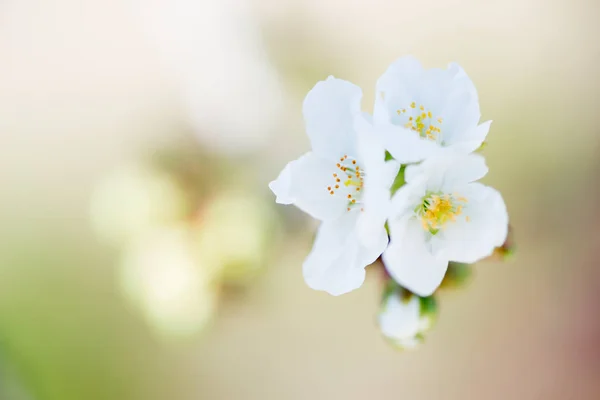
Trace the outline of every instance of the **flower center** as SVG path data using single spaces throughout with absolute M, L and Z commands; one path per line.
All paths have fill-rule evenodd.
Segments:
M 440 135 L 441 137 L 441 126 L 443 121 L 441 117 L 434 118 L 432 112 L 428 110 L 422 105 L 417 106 L 416 102 L 412 102 L 408 108 L 397 109 L 397 115 L 407 117 L 407 121 L 404 123 L 404 127 L 412 130 L 418 133 L 420 137 L 429 139 L 430 140 L 437 140 Z
M 333 174 L 334 181 L 333 185 L 327 187 L 327 191 L 332 195 L 342 195 L 348 199 L 347 211 L 350 211 L 361 204 L 360 200 L 364 183 L 364 178 L 365 174 L 358 164 L 356 160 L 344 155 L 336 165 L 339 172 Z
M 414 209 L 417 216 L 421 221 L 424 230 L 428 231 L 434 235 L 449 222 L 455 222 L 457 217 L 461 215 L 464 207 L 468 201 L 466 198 L 455 195 L 436 193 L 428 193 L 422 200 L 422 202 Z M 470 218 L 466 215 L 465 219 L 468 223 Z

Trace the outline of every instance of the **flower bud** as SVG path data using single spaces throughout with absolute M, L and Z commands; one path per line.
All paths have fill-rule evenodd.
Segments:
M 424 336 L 431 328 L 434 324 L 437 314 L 437 305 L 434 297 L 420 297 L 390 281 L 384 291 L 381 308 L 378 318 L 379 326 L 385 338 L 395 347 L 401 350 L 414 348 L 424 340 Z

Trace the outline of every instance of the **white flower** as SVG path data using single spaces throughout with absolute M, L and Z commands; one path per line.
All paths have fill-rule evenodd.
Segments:
M 403 349 L 415 348 L 423 339 L 424 334 L 431 329 L 435 320 L 437 310 L 435 301 L 433 297 L 426 298 L 422 298 L 400 289 L 385 293 L 381 310 L 378 317 L 379 326 L 383 335 L 396 347 Z
M 443 279 L 449 261 L 473 263 L 491 254 L 495 248 L 502 245 L 507 237 L 508 219 L 506 207 L 500 194 L 494 189 L 475 182 L 488 172 L 483 157 L 475 154 L 462 155 L 446 151 L 442 156 L 427 160 L 420 164 L 408 166 L 405 171 L 406 184 L 397 191 L 392 200 L 393 211 L 388 222 L 390 230 L 390 245 L 382 256 L 388 271 L 397 282 L 420 296 L 427 296 L 433 293 Z
M 161 227 L 161 228 L 147 232 L 129 244 L 124 253 L 120 273 L 121 284 L 125 295 L 143 314 L 153 328 L 167 337 L 180 337 L 193 335 L 204 329 L 214 314 L 218 301 L 218 291 L 213 283 L 212 265 L 204 264 L 197 253 L 192 233 L 186 225 L 178 226 Z
M 361 287 L 365 277 L 364 268 L 378 258 L 388 244 L 388 237 L 384 227 L 390 195 L 389 189 L 399 169 L 399 163 L 384 161 L 385 151 L 377 141 L 363 133 L 357 133 L 354 127 L 354 119 L 360 119 L 361 89 L 349 82 L 330 77 L 326 80 L 319 82 L 306 96 L 303 107 L 306 128 L 312 147 L 312 151 L 289 163 L 275 180 L 268 185 L 277 197 L 276 202 L 282 204 L 293 204 L 322 222 L 317 233 L 313 248 L 303 265 L 304 278 L 311 288 L 326 291 L 333 295 L 339 295 Z
M 461 67 L 454 63 L 450 64 L 447 70 L 433 69 L 425 70 L 417 60 L 412 57 L 403 57 L 394 62 L 378 80 L 376 88 L 376 98 L 373 118 L 378 132 L 383 136 L 385 147 L 397 161 L 403 164 L 417 162 L 435 155 L 442 149 L 448 147 L 467 153 L 472 152 L 481 146 L 489 130 L 491 121 L 479 124 L 480 112 L 477 92 L 473 84 Z
M 93 193 L 90 206 L 91 221 L 94 229 L 103 240 L 116 244 L 125 244 L 135 240 L 149 231 L 170 223 L 183 219 L 189 211 L 189 203 L 185 193 L 173 178 L 167 174 L 146 165 L 137 165 L 133 164 L 117 168 L 97 185 Z

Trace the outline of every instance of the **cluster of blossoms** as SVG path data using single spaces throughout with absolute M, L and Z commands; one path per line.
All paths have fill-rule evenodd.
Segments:
M 446 276 L 449 265 L 471 264 L 491 255 L 504 244 L 508 233 L 508 217 L 505 204 L 499 192 L 478 182 L 488 171 L 484 158 L 474 152 L 482 146 L 492 121 L 481 123 L 478 96 L 473 84 L 458 64 L 450 64 L 447 69 L 425 69 L 413 57 L 403 57 L 392 64 L 376 83 L 376 99 L 372 115 L 361 112 L 362 90 L 352 83 L 331 77 L 316 84 L 303 101 L 303 113 L 312 151 L 287 164 L 276 180 L 269 185 L 279 204 L 293 204 L 321 222 L 313 248 L 303 264 L 304 279 L 311 288 L 339 296 L 361 286 L 365 278 L 365 268 L 380 258 L 390 279 L 384 291 L 382 311 L 379 320 L 384 335 L 403 347 L 412 345 L 431 324 L 435 301 L 432 297 Z

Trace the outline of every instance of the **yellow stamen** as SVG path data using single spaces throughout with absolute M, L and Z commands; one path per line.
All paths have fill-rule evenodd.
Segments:
M 442 194 L 437 194 L 433 193 L 423 198 L 422 203 L 415 209 L 416 215 L 420 218 L 423 228 L 435 235 L 438 230 L 444 228 L 447 223 L 456 221 L 457 217 L 462 214 L 466 201 L 465 197 L 459 197 L 455 195 L 451 195 L 446 193 Z M 469 221 L 468 216 L 465 220 Z
M 435 125 L 432 111 L 426 109 L 424 105 L 417 105 L 414 101 L 410 103 L 409 107 L 413 109 L 417 108 L 421 111 L 416 115 L 409 115 L 408 122 L 404 124 L 404 127 L 418 133 L 420 137 L 432 140 L 438 140 L 439 134 L 441 134 L 441 128 Z M 406 109 L 402 108 L 397 110 L 397 114 L 401 115 L 405 113 Z M 441 124 L 442 120 L 441 117 L 437 119 L 437 123 Z M 429 119 L 428 124 L 424 124 L 427 119 Z

